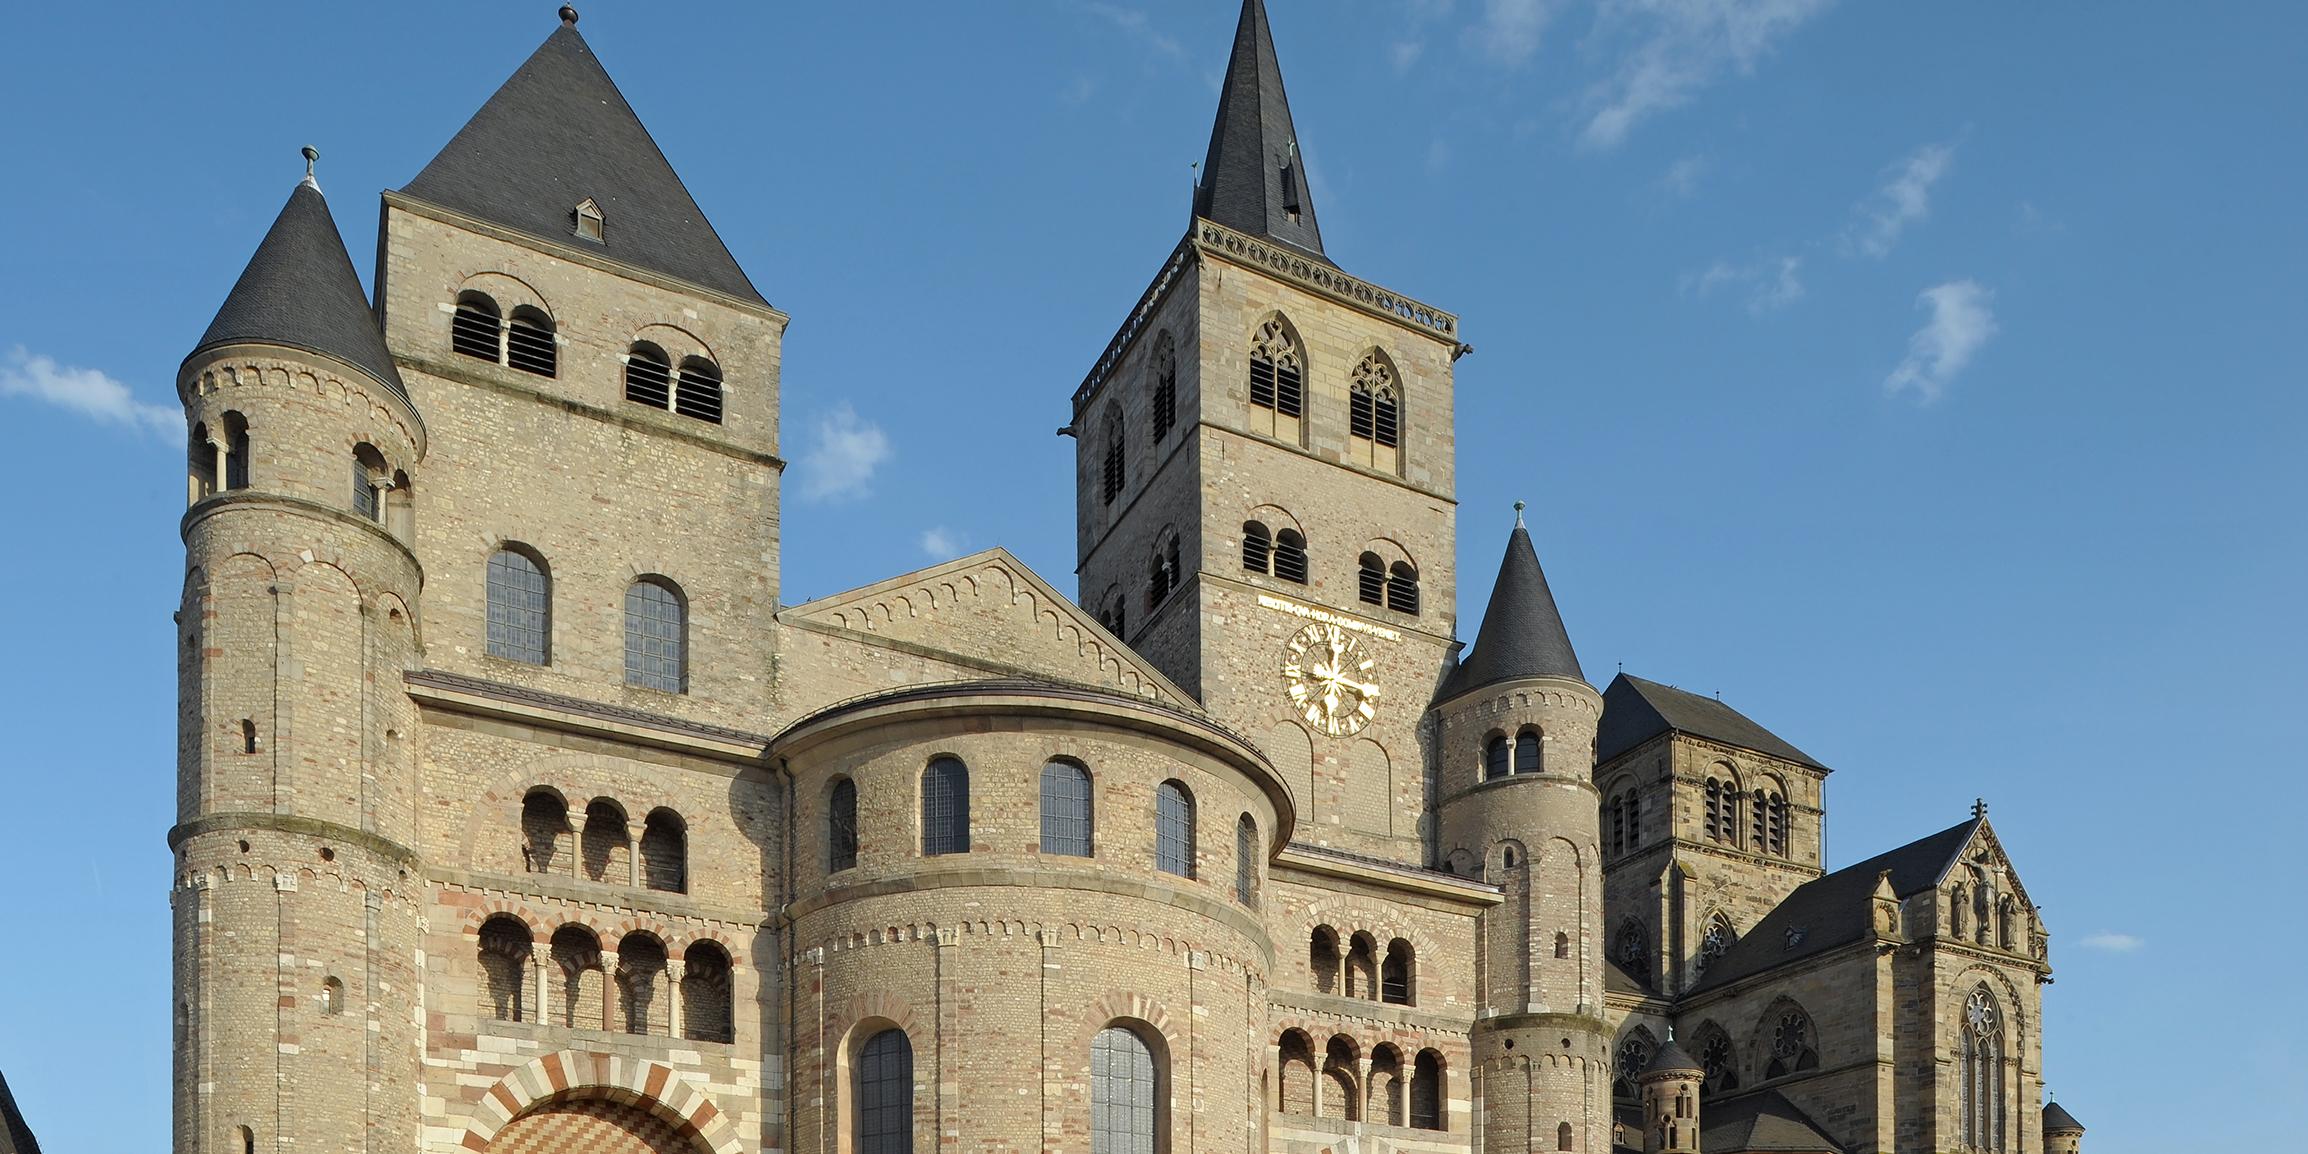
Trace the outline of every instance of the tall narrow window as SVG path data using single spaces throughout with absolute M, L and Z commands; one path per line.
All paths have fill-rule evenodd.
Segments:
M 1514 751 L 1514 773 L 1519 774 L 1535 774 L 1543 771 L 1541 735 L 1537 730 L 1525 728 L 1516 736 Z
M 1381 1000 L 1387 1003 L 1407 1005 L 1413 1004 L 1413 949 L 1405 939 L 1395 939 L 1389 945 L 1381 968 L 1380 983 Z
M 1960 1062 L 1958 1073 L 1963 1145 L 1970 1150 L 2002 1152 L 2005 1148 L 2004 1055 L 2001 1015 L 1992 995 L 1983 987 L 1969 995 L 1963 1010 Z
M 522 854 L 526 873 L 569 873 L 571 868 L 567 850 L 571 834 L 566 803 L 559 795 L 548 789 L 539 788 L 531 791 L 524 799 L 522 820 L 523 834 Z
M 1387 575 L 1384 561 L 1374 552 L 1365 552 L 1358 558 L 1358 599 L 1363 603 L 1375 606 L 1382 605 L 1386 598 Z
M 555 375 L 557 366 L 557 344 L 552 320 L 538 309 L 524 306 L 514 309 L 506 330 L 505 363 L 516 370 L 550 378 Z
M 530 967 L 533 939 L 529 928 L 514 916 L 499 914 L 491 917 L 481 925 L 478 941 L 478 960 L 482 973 L 483 1011 L 495 1020 L 506 1021 L 534 1020 L 534 1012 L 525 1005 L 526 982 Z
M 1255 410 L 1265 410 L 1265 420 L 1272 424 L 1254 423 L 1258 430 L 1294 442 L 1298 440 L 1297 421 L 1303 410 L 1303 364 L 1294 340 L 1278 319 L 1263 325 L 1253 345 L 1249 360 L 1249 389 L 1254 418 L 1261 415 Z
M 1122 491 L 1125 473 L 1125 439 L 1123 422 L 1118 410 L 1110 410 L 1105 423 L 1104 447 L 1101 459 L 1101 490 L 1103 503 L 1111 506 Z
M 853 1095 L 855 1105 L 854 1154 L 911 1154 L 913 1147 L 913 1109 L 914 1083 L 911 1042 L 902 1030 L 890 1028 L 873 1035 L 861 1048 L 856 1066 Z
M 1090 774 L 1082 766 L 1053 760 L 1043 767 L 1040 782 L 1041 830 L 1041 853 L 1089 858 L 1093 852 L 1093 802 Z
M 971 844 L 969 822 L 969 793 L 968 770 L 962 762 L 950 757 L 942 757 L 931 762 L 922 776 L 922 834 L 924 855 L 929 856 L 970 852 Z
M 1150 612 L 1161 605 L 1180 584 L 1181 576 L 1180 546 L 1175 531 L 1166 529 L 1157 542 L 1151 558 L 1147 608 Z
M 1373 438 L 1375 430 L 1375 399 L 1369 385 L 1359 377 L 1350 385 L 1350 417 L 1349 428 L 1350 436 L 1367 440 Z
M 1341 959 L 1336 932 L 1330 926 L 1316 926 L 1310 935 L 1309 954 L 1309 970 L 1316 992 L 1329 994 L 1337 992 L 1340 963 Z
M 1194 808 L 1191 796 L 1183 785 L 1175 781 L 1165 781 L 1156 790 L 1156 813 L 1155 866 L 1160 871 L 1188 878 L 1194 877 Z
M 246 419 L 237 413 L 226 413 L 223 420 L 226 447 L 224 487 L 228 490 L 248 489 L 250 483 L 251 440 Z
M 1247 572 L 1266 574 L 1271 571 L 1272 541 L 1268 528 L 1262 523 L 1251 521 L 1243 524 L 1242 559 L 1243 569 Z
M 492 656 L 543 666 L 549 662 L 550 581 L 538 557 L 511 546 L 493 553 L 487 564 L 487 652 Z
M 1405 562 L 1396 562 L 1390 567 L 1385 584 L 1386 609 L 1413 615 L 1419 614 L 1420 599 L 1418 575 L 1415 568 Z
M 1409 1124 L 1416 1129 L 1443 1130 L 1443 1065 L 1439 1052 L 1430 1049 L 1421 1051 L 1416 1057 L 1410 1089 Z
M 489 296 L 476 292 L 465 292 L 458 295 L 452 318 L 451 345 L 454 353 L 495 363 L 500 361 L 503 329 L 499 308 Z
M 626 400 L 660 410 L 670 409 L 672 401 L 672 373 L 670 361 L 662 348 L 647 342 L 633 344 L 625 357 L 624 394 Z
M 647 815 L 639 845 L 641 882 L 646 889 L 677 893 L 686 892 L 686 830 L 683 820 L 670 809 L 658 808 Z
M 675 694 L 686 692 L 686 608 L 678 591 L 662 579 L 646 578 L 629 585 L 625 600 L 625 684 Z
M 716 424 L 723 421 L 724 397 L 722 374 L 717 365 L 701 357 L 688 357 L 681 363 L 673 409 L 680 415 Z
M 617 804 L 606 798 L 596 798 L 587 807 L 579 842 L 580 862 L 584 876 L 589 880 L 616 883 L 630 882 L 630 831 L 626 815 Z
M 859 848 L 858 825 L 858 802 L 856 786 L 850 778 L 842 777 L 835 782 L 829 796 L 828 821 L 829 872 L 838 872 L 856 867 Z
M 1295 530 L 1285 529 L 1276 534 L 1274 553 L 1274 576 L 1283 580 L 1303 585 L 1307 583 L 1309 567 L 1307 545 L 1303 536 Z
M 1237 826 L 1236 852 L 1237 856 L 1235 886 L 1237 899 L 1246 906 L 1255 904 L 1259 841 L 1256 821 L 1247 813 L 1240 816 Z
M 1504 735 L 1494 735 L 1486 742 L 1484 772 L 1485 781 L 1507 777 L 1512 773 L 1511 744 Z
M 726 1043 L 734 1041 L 734 1023 L 732 993 L 732 967 L 728 954 L 720 945 L 710 940 L 697 941 L 686 948 L 679 997 L 683 1019 L 680 1036 L 693 1040 Z
M 1705 786 L 1705 834 L 1711 840 L 1726 843 L 1735 847 L 1740 844 L 1739 825 L 1741 791 L 1735 782 L 1709 776 Z
M 653 1033 L 658 1023 L 655 1011 L 659 1001 L 659 986 L 666 970 L 667 955 L 663 944 L 654 936 L 644 932 L 628 933 L 618 944 L 618 966 L 614 976 L 617 1007 L 617 1028 L 628 1034 L 643 1035 Z
M 352 464 L 352 506 L 356 515 L 373 522 L 382 522 L 382 504 L 378 490 L 378 479 L 372 467 L 357 452 Z
M 1396 393 L 1391 387 L 1377 392 L 1374 405 L 1374 439 L 1379 446 L 1390 449 L 1399 447 L 1400 433 L 1400 407 Z
M 1164 331 L 1158 335 L 1153 360 L 1152 441 L 1160 444 L 1176 421 L 1176 388 L 1177 370 L 1174 344 L 1169 333 Z
M 1158 1065 L 1150 1048 L 1134 1031 L 1122 1026 L 1109 1026 L 1093 1038 L 1091 1056 L 1091 1147 L 1093 1154 L 1157 1154 L 1163 1095 Z

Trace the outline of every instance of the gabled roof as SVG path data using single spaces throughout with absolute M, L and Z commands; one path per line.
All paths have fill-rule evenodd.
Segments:
M 1436 696 L 1441 701 L 1488 685 L 1530 677 L 1551 676 L 1585 680 L 1527 530 L 1518 516 L 1471 653 L 1452 670 Z
M 403 190 L 403 194 L 538 238 L 576 247 L 598 245 L 607 257 L 750 301 L 765 303 L 571 21 L 563 23 Z M 589 197 L 599 205 L 605 220 L 602 241 L 580 240 L 575 233 L 574 210 Z
M 4 1077 L 0 1075 L 0 1154 L 39 1154 L 40 1146 L 21 1114 Z
M 1695 992 L 1719 986 L 1862 939 L 1873 933 L 1871 900 L 1879 877 L 1888 872 L 1891 891 L 1901 899 L 1939 885 L 1970 845 L 1984 820 L 1976 818 L 1800 885 L 1730 948 L 1693 988 Z
M 1843 1148 L 1822 1132 L 1815 1123 L 1776 1090 L 1766 1090 L 1723 1100 L 1710 1100 L 1702 1105 L 1700 1148 L 1710 1154 L 1842 1154 Z
M 1268 23 L 1264 0 L 1245 0 L 1221 89 L 1216 119 L 1194 199 L 1194 214 L 1245 233 L 1276 241 L 1327 262 Z
M 1827 767 L 1719 700 L 1620 673 L 1604 692 L 1604 711 L 1598 727 L 1596 761 L 1601 765 L 1662 733 L 1672 731 L 1700 737 L 1825 771 Z
M 2054 1101 L 2045 1104 L 2042 1113 L 2042 1132 L 2048 1134 L 2065 1131 L 2082 1133 L 2085 1129 L 2060 1103 Z
M 309 177 L 294 190 L 194 350 L 194 354 L 214 346 L 242 342 L 268 343 L 326 355 L 359 368 L 403 398 L 407 394 L 323 195 Z

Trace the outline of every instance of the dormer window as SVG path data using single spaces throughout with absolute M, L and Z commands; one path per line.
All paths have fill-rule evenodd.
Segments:
M 596 242 L 604 241 L 604 219 L 602 211 L 595 200 L 589 197 L 579 203 L 574 210 L 575 233 L 580 238 Z

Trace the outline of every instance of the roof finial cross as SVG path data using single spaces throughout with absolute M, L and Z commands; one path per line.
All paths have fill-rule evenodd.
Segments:
M 301 153 L 306 163 L 306 172 L 302 183 L 311 186 L 317 191 L 318 187 L 315 172 L 319 152 L 316 148 L 310 145 L 302 146 Z

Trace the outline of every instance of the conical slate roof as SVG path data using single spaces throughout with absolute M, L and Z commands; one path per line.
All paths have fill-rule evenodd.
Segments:
M 575 27 L 572 14 L 512 76 L 402 192 L 409 196 L 538 238 L 573 245 L 599 245 L 607 257 L 747 300 L 765 303 Z M 590 198 L 604 215 L 602 240 L 580 240 L 575 231 L 575 209 Z
M 1670 1037 L 1644 1069 L 1642 1073 L 1666 1072 L 1670 1071 L 1703 1074 L 1705 1069 Z
M 241 342 L 270 343 L 326 355 L 358 367 L 404 398 L 407 394 L 323 195 L 309 177 L 296 187 L 193 352 L 223 344 Z
M 0 1076 L 0 1154 L 40 1154 L 40 1146 L 21 1114 L 4 1078 Z
M 1194 214 L 1242 232 L 1274 240 L 1325 261 L 1318 225 L 1269 27 L 1264 0 L 1245 0 L 1221 91 L 1216 119 L 1194 200 Z
M 2055 1101 L 2045 1104 L 2042 1113 L 2042 1131 L 2046 1134 L 2061 1132 L 2082 1132 L 2086 1129 L 2062 1106 Z
M 1584 680 L 1581 668 L 1538 560 L 1528 531 L 1518 516 L 1471 654 L 1453 670 L 1437 697 L 1447 698 L 1495 683 L 1531 677 L 1552 676 Z

